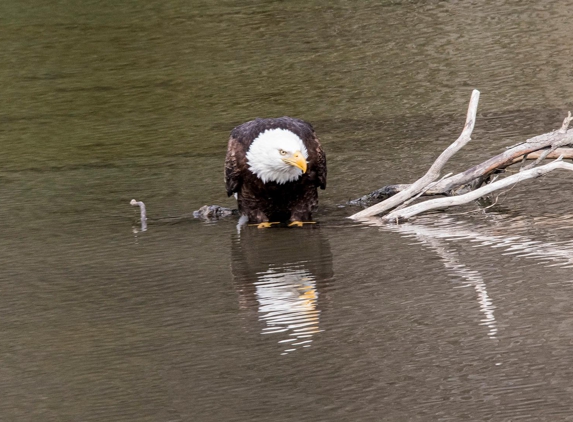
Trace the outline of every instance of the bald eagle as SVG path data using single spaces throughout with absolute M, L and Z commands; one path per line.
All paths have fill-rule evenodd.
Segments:
M 288 117 L 257 119 L 241 124 L 233 129 L 230 136 L 225 163 L 225 183 L 228 196 L 235 195 L 240 214 L 260 227 L 268 227 L 273 224 L 288 223 L 292 226 L 301 226 L 306 222 L 312 222 L 312 213 L 317 210 L 318 200 L 317 188 L 326 189 L 326 157 L 311 125 L 305 121 Z

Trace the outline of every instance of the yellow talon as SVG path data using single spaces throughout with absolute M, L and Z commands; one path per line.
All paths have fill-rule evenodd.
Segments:
M 277 225 L 281 223 L 279 222 L 262 222 L 258 224 L 254 224 L 250 226 L 255 226 L 258 228 L 269 228 L 273 226 L 271 225 Z
M 293 221 L 287 226 L 290 227 L 303 227 L 304 224 L 316 224 L 316 222 L 310 221 L 306 222 L 298 221 Z

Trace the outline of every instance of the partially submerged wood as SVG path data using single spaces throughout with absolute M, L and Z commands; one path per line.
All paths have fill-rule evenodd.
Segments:
M 531 138 L 521 143 L 509 147 L 503 152 L 454 176 L 447 175 L 438 180 L 441 170 L 452 155 L 469 142 L 474 125 L 480 91 L 473 90 L 464 127 L 461 136 L 441 154 L 424 176 L 412 184 L 403 184 L 386 186 L 349 203 L 353 205 L 361 205 L 382 199 L 382 201 L 350 216 L 351 219 L 364 220 L 392 209 L 396 209 L 382 218 L 386 222 L 407 218 L 428 210 L 466 203 L 495 191 L 524 180 L 544 174 L 557 168 L 572 170 L 573 165 L 561 162 L 562 158 L 573 158 L 573 148 L 564 148 L 573 144 L 573 129 L 568 130 L 569 123 L 573 120 L 570 112 L 563 122 L 562 127 L 558 130 Z M 522 168 L 521 173 L 480 188 L 484 184 L 491 182 L 493 174 L 503 172 L 508 166 L 532 159 L 536 161 Z M 412 199 L 422 196 L 441 195 L 447 197 L 404 208 Z M 537 167 L 544 159 L 560 157 L 558 161 L 544 166 Z M 428 202 L 432 203 L 424 206 Z
M 473 90 L 469 106 L 463 131 L 457 140 L 448 147 L 436 160 L 424 176 L 419 179 L 407 188 L 393 196 L 373 206 L 354 214 L 349 218 L 360 219 L 376 215 L 398 206 L 406 200 L 418 194 L 427 186 L 438 178 L 441 170 L 450 158 L 471 140 L 470 136 L 474 128 L 480 92 L 477 90 Z
M 395 185 L 388 185 L 374 191 L 359 198 L 348 201 L 348 205 L 367 207 L 371 205 L 386 199 L 408 188 L 410 184 L 397 184 Z M 495 167 L 492 173 L 501 170 L 514 164 L 520 163 L 526 160 L 536 160 L 542 156 L 543 152 L 548 150 L 538 150 L 525 155 L 520 153 L 506 166 Z M 556 149 L 548 154 L 545 159 L 555 159 L 561 156 L 565 159 L 573 159 L 573 148 L 565 148 L 561 147 Z M 424 191 L 423 196 L 431 196 L 447 194 L 447 184 L 443 186 L 437 182 L 434 187 Z
M 205 205 L 193 212 L 193 217 L 197 219 L 208 220 L 206 221 L 215 220 L 222 218 L 233 215 L 238 215 L 238 209 L 232 209 L 215 205 Z
M 509 187 L 527 179 L 536 178 L 557 169 L 560 169 L 573 171 L 573 164 L 563 162 L 560 156 L 556 161 L 539 167 L 529 169 L 481 187 L 481 188 L 472 191 L 461 195 L 435 199 L 426 201 L 415 205 L 394 211 L 382 217 L 382 220 L 388 222 L 399 220 L 407 219 L 426 211 L 437 209 L 441 209 L 453 206 L 465 204 L 498 190 Z
M 130 202 L 131 207 L 132 206 L 138 206 L 140 209 L 140 215 L 141 231 L 146 231 L 147 229 L 147 217 L 145 204 L 141 201 L 137 201 L 133 198 Z

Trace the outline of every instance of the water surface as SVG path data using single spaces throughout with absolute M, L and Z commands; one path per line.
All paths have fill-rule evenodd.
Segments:
M 512 188 L 486 210 L 475 204 L 422 217 L 400 226 L 359 225 L 344 218 L 356 210 L 339 205 L 381 186 L 415 180 L 460 133 L 472 88 L 483 92 L 473 141 L 449 164 L 447 171 L 460 170 L 527 138 L 558 128 L 571 103 L 573 61 L 568 43 L 573 12 L 561 2 L 349 1 L 93 2 L 89 1 L 27 2 L 7 0 L 0 5 L 0 221 L 0 419 L 24 421 L 350 421 L 569 420 L 573 412 L 571 345 L 573 338 L 572 246 L 569 174 L 554 174 Z M 322 195 L 317 228 L 237 231 L 234 218 L 208 223 L 192 219 L 192 211 L 207 203 L 234 206 L 224 193 L 222 170 L 228 134 L 235 125 L 258 116 L 300 116 L 314 124 L 329 159 L 328 189 Z M 131 199 L 143 200 L 148 206 L 149 230 L 141 233 Z

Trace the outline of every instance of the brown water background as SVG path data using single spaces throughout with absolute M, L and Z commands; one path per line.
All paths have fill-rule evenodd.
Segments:
M 344 218 L 356 210 L 339 205 L 385 184 L 413 182 L 460 133 L 472 88 L 482 92 L 474 138 L 445 171 L 458 171 L 527 138 L 558 128 L 573 103 L 572 4 L 560 1 L 167 1 L 3 0 L 0 13 L 0 421 L 550 421 L 573 420 L 573 247 L 570 174 L 557 173 L 513 188 L 487 210 L 473 204 L 389 228 L 353 224 Z M 223 190 L 222 169 L 229 130 L 252 117 L 297 116 L 313 123 L 328 156 L 329 178 L 314 230 L 236 231 L 234 218 L 209 224 L 192 219 L 192 211 L 207 203 L 234 206 Z M 143 200 L 148 206 L 149 231 L 140 232 L 131 199 Z

